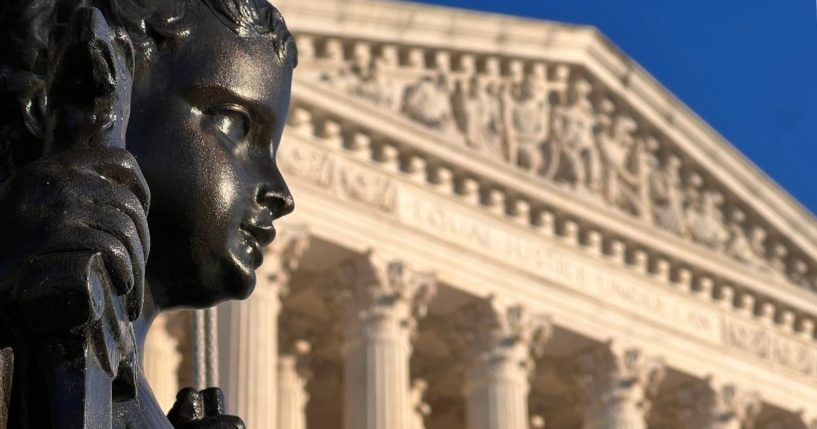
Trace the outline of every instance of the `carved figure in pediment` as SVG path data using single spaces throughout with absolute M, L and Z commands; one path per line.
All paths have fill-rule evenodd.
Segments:
M 468 146 L 483 153 L 505 157 L 502 141 L 503 130 L 501 101 L 496 86 L 492 84 L 486 84 L 481 77 L 475 75 L 468 80 L 458 81 L 454 95 L 453 108 L 458 127 L 464 133 Z
M 321 74 L 320 78 L 322 82 L 344 92 L 353 86 L 358 79 L 359 74 L 366 68 L 365 64 L 367 63 L 369 57 L 361 55 L 357 55 L 351 60 L 346 62 L 342 62 L 340 68 L 335 71 L 325 72 Z
M 451 91 L 448 78 L 444 73 L 440 73 L 435 77 L 425 76 L 405 90 L 402 106 L 403 113 L 412 119 L 434 129 L 445 131 L 451 130 L 454 120 Z
M 809 266 L 803 259 L 797 258 L 790 263 L 789 280 L 796 285 L 804 289 L 811 289 L 813 285 L 809 276 Z
M 650 153 L 647 158 L 649 173 L 649 203 L 652 213 L 652 219 L 655 225 L 681 236 L 688 236 L 684 210 L 684 194 L 680 171 L 681 167 L 681 161 L 678 157 L 671 155 L 667 157 L 665 164 L 662 168 L 658 159 L 654 153 Z
M 360 75 L 359 81 L 350 90 L 351 94 L 367 100 L 379 106 L 388 107 L 393 107 L 394 103 L 394 85 L 388 78 L 383 71 L 384 67 L 383 60 L 379 58 L 375 58 L 370 61 L 368 69 L 365 73 Z
M 754 253 L 755 253 L 762 262 L 761 267 L 764 270 L 771 270 L 771 265 L 768 256 L 766 241 L 768 236 L 767 230 L 760 226 L 756 226 L 750 230 L 750 244 Z
M 572 95 L 566 104 L 557 104 L 552 111 L 550 132 L 543 151 L 548 154 L 547 167 L 544 172 L 544 177 L 558 182 L 567 183 L 577 190 L 586 190 L 596 193 L 601 193 L 602 170 L 597 146 L 593 134 L 594 125 L 598 120 L 590 100 L 591 84 L 585 81 L 580 81 L 575 83 Z
M 723 202 L 723 196 L 717 192 L 708 190 L 700 193 L 700 198 L 692 199 L 686 210 L 686 219 L 691 237 L 696 241 L 716 251 L 724 251 L 726 243 L 729 238 L 729 233 L 726 228 L 720 207 Z
M 510 147 L 510 155 L 512 162 L 533 173 L 539 173 L 543 167 L 542 147 L 548 136 L 547 106 L 542 92 L 532 76 L 525 76 L 517 89 L 507 86 L 503 92 L 503 101 L 506 118 L 507 132 L 507 137 Z
M 634 134 L 637 129 L 637 123 L 631 117 L 619 117 L 612 122 L 602 115 L 595 129 L 595 135 L 601 160 L 603 164 L 603 194 L 605 201 L 609 204 L 623 209 L 634 214 L 639 214 L 642 208 L 641 188 L 645 186 L 641 173 L 640 156 L 645 143 L 636 141 Z
M 373 58 L 369 55 L 358 54 L 342 69 L 335 75 L 323 75 L 323 80 L 350 95 L 364 99 L 379 106 L 394 107 L 394 83 L 385 75 L 383 62 L 382 58 Z
M 770 255 L 769 262 L 773 272 L 781 277 L 787 277 L 787 270 L 788 272 L 787 264 L 789 253 L 788 249 L 784 244 L 777 242 L 770 246 Z
M 767 270 L 768 266 L 766 262 L 765 251 L 763 244 L 766 234 L 762 228 L 758 227 L 753 228 L 750 233 L 747 233 L 746 224 L 746 214 L 738 208 L 733 208 L 730 214 L 729 224 L 727 226 L 729 237 L 725 249 L 725 253 L 729 256 L 743 263 L 759 269 Z

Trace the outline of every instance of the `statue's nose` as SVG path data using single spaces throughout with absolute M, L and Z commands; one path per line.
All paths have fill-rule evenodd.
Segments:
M 262 186 L 259 190 L 256 198 L 258 203 L 263 207 L 271 211 L 274 220 L 287 215 L 293 211 L 295 206 L 293 197 L 286 184 L 282 180 L 275 186 Z

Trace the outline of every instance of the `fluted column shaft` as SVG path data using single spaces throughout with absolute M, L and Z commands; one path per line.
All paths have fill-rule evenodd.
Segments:
M 241 417 L 248 427 L 272 428 L 276 421 L 278 373 L 278 349 L 277 338 L 280 303 L 277 284 L 259 284 L 253 296 L 245 301 L 235 301 L 223 304 L 219 309 L 219 336 L 222 340 L 221 376 L 229 413 Z
M 345 403 L 344 410 L 344 428 L 349 429 L 408 429 L 412 419 L 412 405 L 410 399 L 410 375 L 409 362 L 412 350 L 411 342 L 417 318 L 424 313 L 424 308 L 434 291 L 434 284 L 429 275 L 412 271 L 399 261 L 386 259 L 370 252 L 349 262 L 342 267 L 338 275 L 339 305 L 345 321 L 343 350 Z
M 281 355 L 278 362 L 278 424 L 277 429 L 306 429 L 306 422 L 305 409 L 308 402 L 308 395 L 306 391 L 306 386 L 307 380 L 299 369 L 298 356 L 291 354 Z
M 345 429 L 409 429 L 407 425 L 410 409 L 409 396 L 409 360 L 411 355 L 410 334 L 402 322 L 407 314 L 400 308 L 393 308 L 378 315 L 374 315 L 350 326 L 345 336 L 344 353 L 345 369 L 344 373 L 346 409 L 345 420 Z
M 530 390 L 530 379 L 534 366 L 534 357 L 549 338 L 549 325 L 531 320 L 522 306 L 509 306 L 490 296 L 487 300 L 481 300 L 466 311 L 467 316 L 464 322 L 465 353 L 468 357 L 464 390 L 466 405 L 467 429 L 529 429 L 528 397 Z
M 519 361 L 525 361 L 527 357 L 511 354 L 506 355 L 492 356 L 485 362 L 476 363 L 469 369 L 465 389 L 468 429 L 528 429 L 528 412 L 529 372 L 527 368 L 519 365 Z

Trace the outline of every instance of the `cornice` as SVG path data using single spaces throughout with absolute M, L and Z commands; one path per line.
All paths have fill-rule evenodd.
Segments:
M 446 47 L 477 48 L 482 51 L 492 51 L 498 54 L 506 54 L 505 49 L 535 45 L 537 50 L 547 46 L 583 42 L 575 36 L 590 37 L 595 31 L 592 27 L 529 19 L 400 1 L 376 0 L 276 0 L 275 4 L 287 19 L 290 27 L 297 32 L 317 32 L 321 34 L 345 35 L 355 38 L 375 37 L 379 40 L 396 42 L 402 40 L 412 43 L 429 43 L 433 46 Z

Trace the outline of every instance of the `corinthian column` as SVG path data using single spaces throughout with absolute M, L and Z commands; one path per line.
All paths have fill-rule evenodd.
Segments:
M 345 429 L 407 429 L 411 421 L 410 382 L 409 360 L 412 352 L 411 342 L 415 330 L 417 319 L 425 314 L 425 308 L 435 292 L 435 284 L 431 275 L 414 271 L 398 260 L 387 259 L 378 254 L 370 252 L 345 263 L 339 271 L 336 303 L 341 307 L 344 320 L 344 333 L 343 338 L 345 406 L 344 425 Z
M 464 390 L 466 402 L 468 429 L 529 429 L 528 397 L 530 389 L 530 378 L 534 369 L 534 356 L 538 354 L 550 336 L 550 325 L 543 322 L 534 322 L 522 306 L 508 306 L 492 296 L 467 308 L 463 315 L 461 330 L 465 354 L 469 357 L 466 363 L 466 384 Z
M 688 429 L 740 429 L 753 426 L 760 410 L 760 402 L 758 394 L 741 391 L 735 385 L 716 382 L 710 379 L 706 383 L 702 383 L 680 389 L 677 394 L 681 410 L 680 417 Z
M 278 391 L 278 320 L 281 306 L 281 295 L 287 293 L 289 280 L 309 242 L 308 232 L 303 229 L 291 227 L 281 233 L 274 243 L 265 250 L 264 263 L 257 271 L 257 281 L 256 290 L 248 300 L 228 302 L 219 307 L 220 373 L 227 402 L 227 409 L 230 414 L 241 416 L 248 428 L 273 428 L 277 425 Z
M 651 404 L 651 398 L 663 378 L 664 371 L 659 361 L 646 357 L 640 349 L 619 347 L 616 343 L 597 347 L 580 355 L 578 359 L 580 378 L 584 385 L 586 397 L 585 413 L 583 429 L 647 429 L 647 418 Z

